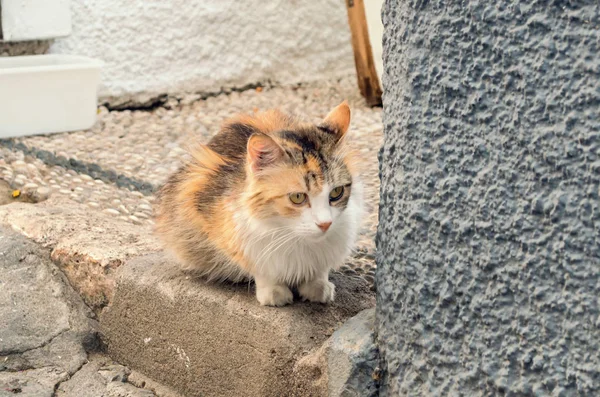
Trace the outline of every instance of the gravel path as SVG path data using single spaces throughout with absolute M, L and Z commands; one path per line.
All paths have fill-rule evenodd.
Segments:
M 150 111 L 109 111 L 105 108 L 99 108 L 99 120 L 91 130 L 0 141 L 0 178 L 27 194 L 43 198 L 51 194 L 65 195 L 74 201 L 87 204 L 91 211 L 98 211 L 137 225 L 152 226 L 153 191 L 176 169 L 184 156 L 187 145 L 198 140 L 204 142 L 217 132 L 222 122 L 236 113 L 263 110 L 274 107 L 316 122 L 323 118 L 328 111 L 344 99 L 348 99 L 353 112 L 351 131 L 353 142 L 362 153 L 365 160 L 364 179 L 367 185 L 368 213 L 356 255 L 343 270 L 348 273 L 360 274 L 372 282 L 374 269 L 374 237 L 377 223 L 379 185 L 377 155 L 382 139 L 381 109 L 372 109 L 366 106 L 356 88 L 355 80 L 351 78 L 325 85 L 321 83 L 297 87 L 266 88 L 222 95 L 202 100 L 191 96 L 178 103 L 170 103 L 170 108 L 161 107 Z

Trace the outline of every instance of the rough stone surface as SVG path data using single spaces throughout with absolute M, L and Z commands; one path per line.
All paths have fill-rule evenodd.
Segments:
M 353 73 L 354 66 L 347 17 L 343 2 L 336 0 L 309 2 L 272 1 L 267 4 L 260 0 L 207 0 L 200 2 L 177 0 L 168 2 L 133 0 L 124 3 L 118 0 L 103 0 L 90 2 L 71 1 L 72 33 L 67 37 L 48 42 L 39 42 L 39 47 L 30 43 L 0 44 L 0 53 L 41 53 L 40 48 L 56 54 L 76 54 L 94 57 L 104 61 L 99 96 L 114 105 L 131 101 L 136 104 L 148 103 L 150 99 L 164 95 L 203 92 L 218 92 L 224 87 L 242 87 L 248 84 L 273 82 L 290 83 L 329 79 Z
M 368 309 L 350 319 L 332 335 L 327 358 L 327 365 L 329 384 L 329 396 L 358 397 L 368 397 L 377 395 L 377 386 L 376 382 L 378 362 L 378 354 L 375 344 L 374 333 L 375 309 Z
M 20 235 L 1 226 L 0 234 L 0 315 L 0 393 L 10 393 L 35 396 L 52 395 L 55 385 L 64 380 L 79 369 L 86 359 L 85 344 L 91 344 L 95 330 L 95 322 L 91 320 L 92 314 L 77 295 L 70 287 L 62 274 L 49 260 L 48 253 Z
M 86 327 L 86 308 L 81 303 L 74 309 L 78 298 L 65 283 L 64 278 L 55 266 L 49 263 L 48 254 L 18 234 L 0 226 L 0 303 L 0 317 L 4 325 L 0 330 L 0 355 L 6 356 L 15 353 L 31 353 L 34 349 L 43 347 L 53 342 L 60 346 L 62 342 L 60 336 L 75 327 L 83 331 Z
M 60 384 L 53 397 L 79 397 L 83 396 L 106 397 L 151 397 L 156 396 L 154 392 L 136 387 L 129 383 L 129 376 L 131 372 L 127 367 L 114 363 L 105 356 L 97 355 L 93 355 L 87 363 L 73 376 L 68 380 Z
M 105 305 L 110 299 L 114 286 L 114 272 L 126 259 L 158 250 L 160 246 L 152 234 L 150 228 L 145 229 L 89 210 L 85 206 L 60 197 L 53 197 L 44 202 L 34 205 L 23 203 L 17 203 L 0 206 L 0 222 L 13 228 L 34 241 L 52 249 L 51 256 L 64 272 L 73 286 L 90 306 L 97 307 Z M 57 323 L 52 320 L 53 327 L 58 327 Z
M 177 397 L 163 387 L 144 381 L 131 382 L 128 378 L 131 371 L 127 368 L 116 364 L 106 357 L 95 353 L 89 358 L 87 353 L 99 350 L 98 326 L 93 313 L 70 286 L 66 278 L 50 260 L 49 253 L 21 235 L 0 225 L 0 307 L 0 393 L 0 397 L 19 396 L 46 397 L 67 396 L 145 397 L 154 395 L 153 390 L 161 390 L 163 397 Z
M 68 378 L 68 374 L 54 367 L 43 367 L 43 368 L 27 370 L 18 372 L 0 372 L 0 397 L 28 396 L 43 397 L 52 397 L 56 386 L 57 385 Z
M 174 388 L 186 396 L 212 396 L 235 395 L 256 396 L 311 395 L 306 393 L 310 386 L 296 381 L 292 375 L 295 362 L 316 350 L 343 321 L 364 309 L 374 305 L 374 298 L 367 283 L 361 279 L 337 274 L 331 278 L 337 286 L 337 297 L 334 304 L 322 305 L 297 302 L 292 306 L 281 308 L 262 307 L 257 304 L 251 285 L 211 285 L 182 274 L 175 265 L 158 253 L 130 261 L 121 268 L 112 304 L 103 311 L 101 322 L 109 352 L 114 359 Z M 315 372 L 313 381 L 324 374 Z
M 596 1 L 566 2 L 495 1 L 413 1 L 387 0 L 384 10 L 384 146 L 381 153 L 381 207 L 377 243 L 378 339 L 384 366 L 382 396 L 413 395 L 600 395 L 600 310 L 600 253 L 598 246 L 600 163 L 600 4 Z
M 10 56 L 33 55 L 45 54 L 48 50 L 52 41 L 48 40 L 31 40 L 33 41 L 19 42 L 0 42 L 0 56 Z
M 150 378 L 143 374 L 138 371 L 130 370 L 132 372 L 128 375 L 127 382 L 137 387 L 152 391 L 159 397 L 185 397 L 178 393 L 173 389 Z
M 311 391 L 305 395 L 337 397 L 368 397 L 377 395 L 379 374 L 379 358 L 374 336 L 375 316 L 375 308 L 364 310 L 344 323 L 317 351 L 302 358 L 296 365 L 293 374 L 311 387 L 304 389 Z

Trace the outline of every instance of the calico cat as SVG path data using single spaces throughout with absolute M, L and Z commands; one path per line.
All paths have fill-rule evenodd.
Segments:
M 226 123 L 207 145 L 200 145 L 191 151 L 191 159 L 169 178 L 160 191 L 156 225 L 158 233 L 186 270 L 193 270 L 209 280 L 229 280 L 236 282 L 251 278 L 255 280 L 257 299 L 261 305 L 280 306 L 291 303 L 294 297 L 289 287 L 296 287 L 303 300 L 326 303 L 334 299 L 335 287 L 328 279 L 329 270 L 339 266 L 350 253 L 356 240 L 363 209 L 363 188 L 357 171 L 358 157 L 348 146 L 346 135 L 350 122 L 350 107 L 344 102 L 329 113 L 320 125 L 307 124 L 274 110 L 250 116 L 240 116 Z

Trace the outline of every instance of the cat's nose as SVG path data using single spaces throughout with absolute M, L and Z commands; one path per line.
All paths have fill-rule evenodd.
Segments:
M 320 223 L 317 223 L 317 225 L 322 232 L 324 233 L 328 230 L 332 223 L 333 222 L 324 222 Z

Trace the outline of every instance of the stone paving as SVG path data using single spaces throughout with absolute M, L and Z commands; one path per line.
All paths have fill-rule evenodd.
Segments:
M 49 258 L 48 252 L 18 233 L 0 226 L 0 317 L 0 397 L 15 396 L 108 396 L 150 397 L 155 395 L 154 391 L 161 390 L 160 395 L 169 396 L 173 394 L 157 385 L 135 382 L 129 379 L 130 369 L 113 362 L 107 357 L 98 352 L 101 345 L 98 338 L 98 325 L 94 314 L 82 301 L 69 285 L 65 277 Z
M 316 122 L 344 99 L 348 99 L 353 111 L 351 138 L 363 155 L 368 213 L 356 252 L 341 270 L 348 275 L 361 277 L 372 284 L 374 276 L 374 237 L 378 218 L 378 193 L 379 187 L 377 154 L 382 140 L 381 110 L 368 108 L 356 90 L 354 78 L 328 84 L 311 84 L 300 87 L 263 88 L 204 99 L 189 97 L 152 110 L 112 111 L 100 107 L 97 124 L 90 130 L 68 133 L 0 140 L 0 301 L 12 303 L 0 306 L 0 323 L 11 325 L 0 329 L 0 395 L 78 396 L 84 395 L 127 396 L 177 396 L 175 392 L 136 372 L 114 362 L 98 350 L 97 319 L 113 298 L 117 275 L 128 261 L 161 249 L 153 233 L 153 193 L 186 156 L 185 147 L 197 141 L 204 142 L 217 132 L 221 123 L 231 115 L 276 107 Z M 310 306 L 300 305 L 286 310 L 309 310 Z M 371 295 L 362 300 L 366 307 L 373 304 Z M 341 293 L 339 305 L 348 305 Z
M 374 273 L 374 238 L 377 221 L 379 184 L 377 154 L 382 138 L 381 110 L 367 107 L 357 91 L 354 79 L 345 79 L 338 82 L 311 84 L 299 87 L 262 88 L 212 97 L 204 100 L 191 96 L 150 111 L 138 110 L 109 111 L 105 108 L 99 108 L 99 120 L 91 130 L 69 133 L 29 137 L 0 141 L 0 177 L 15 189 L 21 189 L 23 194 L 41 201 L 52 194 L 85 205 L 92 211 L 142 227 L 139 232 L 151 233 L 153 223 L 152 218 L 153 192 L 177 167 L 186 154 L 185 146 L 197 141 L 204 142 L 217 132 L 222 122 L 233 115 L 276 107 L 316 122 L 323 118 L 328 111 L 344 99 L 348 99 L 353 112 L 351 135 L 356 146 L 362 152 L 365 162 L 363 176 L 367 186 L 368 214 L 356 254 L 342 270 L 350 274 L 358 274 L 372 282 Z

